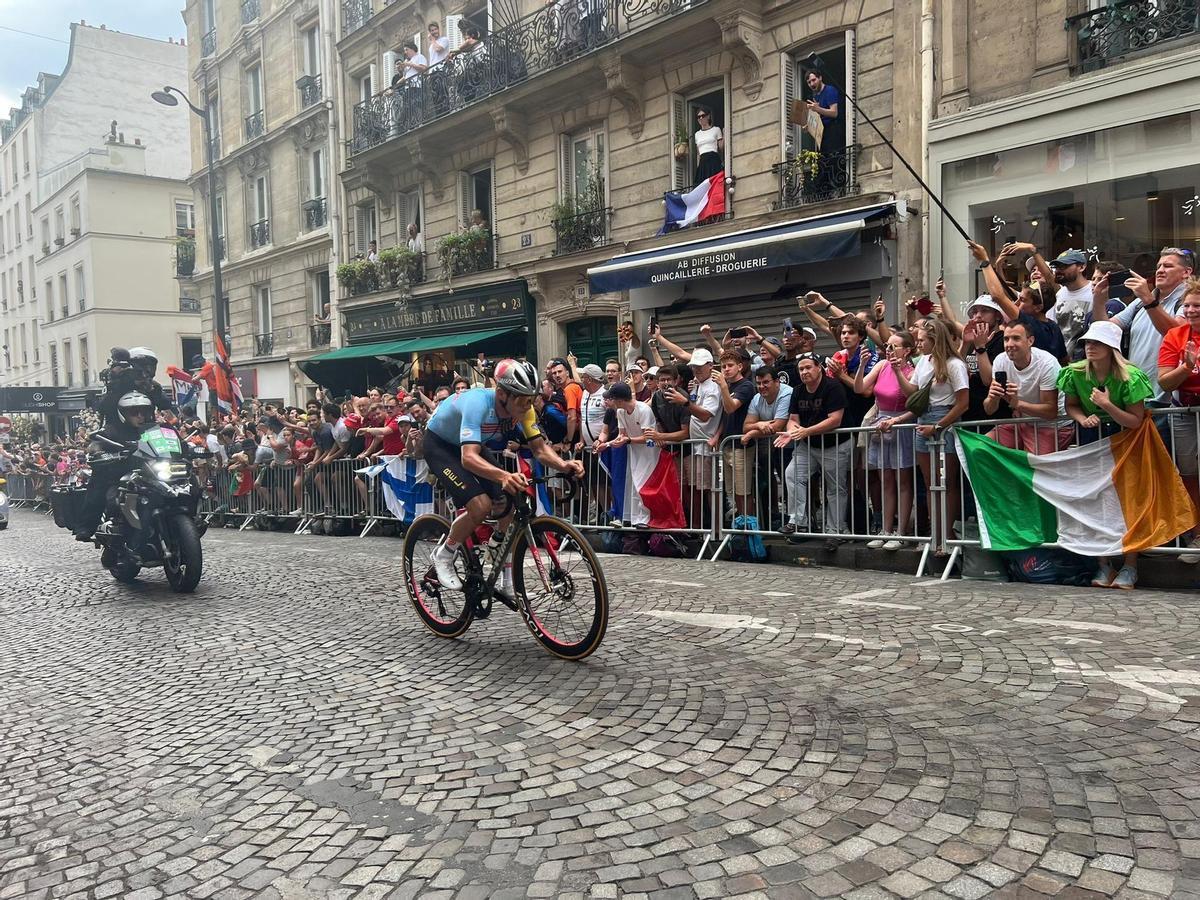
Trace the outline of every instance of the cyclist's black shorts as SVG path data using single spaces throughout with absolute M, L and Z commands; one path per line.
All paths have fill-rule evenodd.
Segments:
M 465 507 L 470 500 L 477 496 L 487 495 L 494 501 L 501 499 L 503 491 L 499 483 L 482 478 L 468 470 L 462 463 L 460 446 L 447 442 L 432 431 L 426 431 L 423 438 L 425 459 L 430 470 L 445 489 L 458 507 Z M 493 465 L 500 466 L 494 455 L 486 446 L 481 446 L 481 454 Z

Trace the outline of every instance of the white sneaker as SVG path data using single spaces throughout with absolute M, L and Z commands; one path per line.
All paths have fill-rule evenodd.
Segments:
M 897 539 L 895 535 L 893 535 L 891 540 L 889 540 L 883 544 L 882 549 L 891 552 L 897 551 L 904 546 L 904 542 Z
M 877 550 L 883 548 L 887 540 L 887 538 L 891 536 L 889 532 L 882 532 L 877 538 L 867 542 L 866 547 L 868 549 Z
M 444 554 L 444 548 L 440 548 L 431 555 L 440 586 L 450 590 L 462 590 L 463 584 L 454 567 L 456 553 L 450 554 Z
M 1196 553 L 1185 553 L 1178 556 L 1178 562 L 1185 564 L 1193 564 L 1200 563 L 1200 552 Z M 1186 545 L 1188 549 L 1193 549 L 1200 551 L 1200 536 L 1196 536 L 1190 543 Z
M 300 517 L 303 513 L 303 508 L 297 508 L 286 514 L 290 517 Z

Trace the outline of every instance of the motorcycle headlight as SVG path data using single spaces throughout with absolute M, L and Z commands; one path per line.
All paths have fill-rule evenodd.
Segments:
M 169 481 L 174 474 L 173 470 L 172 463 L 168 461 L 159 461 L 151 464 L 150 468 L 159 479 L 163 481 Z

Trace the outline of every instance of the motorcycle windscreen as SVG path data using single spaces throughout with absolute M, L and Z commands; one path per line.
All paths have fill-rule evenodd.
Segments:
M 139 454 L 152 458 L 170 459 L 183 454 L 179 435 L 174 429 L 156 426 L 148 429 L 143 432 L 139 440 L 138 449 Z

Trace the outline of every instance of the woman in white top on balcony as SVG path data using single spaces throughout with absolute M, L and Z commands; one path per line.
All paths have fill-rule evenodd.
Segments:
M 712 112 L 706 107 L 698 107 L 696 112 L 698 124 L 694 137 L 698 158 L 694 184 L 698 184 L 723 170 L 724 137 L 721 128 L 712 124 Z

